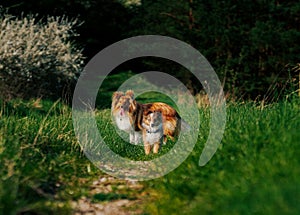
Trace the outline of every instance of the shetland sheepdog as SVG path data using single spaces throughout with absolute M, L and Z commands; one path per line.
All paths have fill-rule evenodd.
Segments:
M 117 126 L 120 130 L 124 131 L 129 134 L 130 138 L 130 143 L 134 144 L 138 144 L 141 140 L 142 134 L 139 126 L 137 126 L 136 104 L 133 91 L 128 90 L 125 94 L 122 92 L 118 91 L 113 93 L 111 109 L 112 115 Z
M 137 144 L 141 141 L 143 126 L 142 127 L 143 117 L 148 115 L 151 112 L 160 112 L 162 116 L 164 143 L 166 143 L 168 137 L 173 140 L 179 133 L 182 123 L 187 126 L 183 127 L 190 127 L 187 123 L 183 121 L 175 109 L 165 103 L 159 102 L 150 103 L 146 104 L 142 104 L 137 102 L 134 97 L 134 92 L 131 90 L 127 90 L 126 93 L 118 91 L 113 93 L 112 100 L 112 104 L 111 109 L 114 120 L 118 128 L 130 134 L 130 143 Z
M 161 112 L 148 112 L 148 114 L 143 116 L 142 125 L 143 130 L 142 128 L 143 140 L 145 153 L 147 156 L 150 152 L 152 147 L 153 147 L 153 153 L 158 153 L 159 148 L 163 141 L 163 123 L 162 116 Z

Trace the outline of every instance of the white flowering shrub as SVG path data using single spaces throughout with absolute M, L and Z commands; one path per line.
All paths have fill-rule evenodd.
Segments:
M 80 49 L 75 47 L 71 41 L 72 37 L 77 36 L 72 29 L 79 24 L 77 20 L 70 21 L 64 17 L 48 17 L 46 22 L 38 21 L 32 16 L 25 17 L 20 19 L 9 15 L 0 15 L 0 95 L 3 97 L 31 97 L 44 96 L 48 97 L 57 96 L 61 96 L 61 94 L 66 87 L 75 83 L 83 64 L 83 56 Z

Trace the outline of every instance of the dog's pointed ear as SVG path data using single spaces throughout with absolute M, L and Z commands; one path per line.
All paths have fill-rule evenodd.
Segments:
M 112 108 L 115 108 L 116 105 L 120 98 L 120 97 L 124 95 L 124 93 L 120 91 L 117 91 L 113 93 L 112 98 Z
M 112 100 L 118 100 L 122 95 L 123 97 L 124 93 L 120 91 L 115 91 L 117 92 L 114 92 L 112 96 Z
M 131 100 L 133 101 L 130 101 L 129 110 L 130 113 L 136 114 L 136 112 L 135 112 L 137 108 L 137 102 L 135 100 Z
M 134 99 L 134 94 L 133 90 L 127 90 L 126 93 L 126 95 L 132 97 L 130 98 Z

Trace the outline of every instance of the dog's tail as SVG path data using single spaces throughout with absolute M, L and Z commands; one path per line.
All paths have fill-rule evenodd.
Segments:
M 191 126 L 185 121 L 182 119 L 181 120 L 181 131 L 187 132 L 191 130 Z

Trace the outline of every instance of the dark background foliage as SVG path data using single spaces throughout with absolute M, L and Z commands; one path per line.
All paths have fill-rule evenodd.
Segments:
M 296 82 L 298 74 L 293 69 L 300 61 L 300 1 L 260 0 L 253 1 L 247 0 L 242 1 L 230 0 L 225 1 L 213 0 L 209 1 L 197 0 L 178 1 L 174 0 L 144 0 L 138 5 L 125 6 L 124 1 L 108 0 L 43 0 L 39 1 L 29 0 L 11 0 L 0 3 L 11 14 L 18 16 L 30 13 L 37 14 L 42 18 L 48 15 L 75 17 L 84 23 L 75 30 L 81 35 L 76 40 L 82 48 L 87 61 L 103 48 L 119 40 L 132 36 L 147 34 L 156 34 L 170 36 L 185 41 L 197 49 L 210 61 L 220 78 L 224 83 L 225 91 L 236 97 L 256 98 L 261 95 L 271 97 L 281 93 L 282 89 L 289 91 L 297 90 Z M 195 93 L 202 89 L 189 73 L 176 65 L 157 59 L 138 59 L 120 67 L 119 71 L 129 69 L 135 72 L 153 70 L 167 71 L 181 79 Z M 279 90 L 272 90 L 272 96 L 269 92 L 272 87 Z

